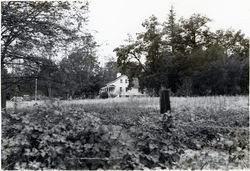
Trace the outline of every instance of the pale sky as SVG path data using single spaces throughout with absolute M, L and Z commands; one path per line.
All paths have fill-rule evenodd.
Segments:
M 181 17 L 188 18 L 195 13 L 199 13 L 213 20 L 209 25 L 212 30 L 223 29 L 227 29 L 231 28 L 235 30 L 241 30 L 250 38 L 250 0 L 89 0 L 90 4 L 89 9 L 89 22 L 88 27 L 94 34 L 97 43 L 101 45 L 98 49 L 99 60 L 102 62 L 106 61 L 109 57 L 115 57 L 113 49 L 123 44 L 128 37 L 127 35 L 131 34 L 134 38 L 136 33 L 143 31 L 141 23 L 152 15 L 155 15 L 160 23 L 166 20 L 171 6 L 173 5 L 178 19 Z

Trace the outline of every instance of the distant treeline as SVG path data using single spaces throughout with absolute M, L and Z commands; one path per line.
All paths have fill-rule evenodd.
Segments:
M 35 82 L 37 78 L 37 94 L 50 97 L 75 98 L 93 98 L 97 96 L 101 87 L 116 78 L 116 73 L 120 72 L 127 75 L 131 80 L 136 76 L 139 80 L 140 88 L 148 91 L 149 95 L 157 95 L 161 86 L 166 86 L 175 95 L 191 95 L 248 94 L 249 88 L 249 41 L 241 31 L 225 30 L 218 30 L 213 33 L 207 25 L 209 18 L 196 14 L 187 19 L 176 19 L 174 10 L 172 8 L 165 23 L 159 23 L 156 17 L 152 16 L 142 24 L 146 31 L 137 34 L 136 38 L 129 37 L 126 44 L 114 49 L 118 60 L 110 59 L 103 68 L 97 60 L 96 50 L 98 46 L 93 35 L 86 31 L 85 26 L 87 22 L 88 3 L 82 2 L 38 1 L 7 1 L 1 3 L 2 22 L 1 60 L 1 83 L 2 95 L 7 95 L 8 100 L 14 96 L 21 96 L 26 94 L 34 96 L 35 90 Z M 64 57 L 60 60 L 56 59 L 59 53 Z
M 152 16 L 141 25 L 145 28 L 145 31 L 137 34 L 135 40 L 130 36 L 127 43 L 115 49 L 118 58 L 117 63 L 122 72 L 132 77 L 139 77 L 141 88 L 145 88 L 153 95 L 158 95 L 161 85 L 171 89 L 172 94 L 179 96 L 192 95 L 225 95 L 248 94 L 249 90 L 249 39 L 240 31 L 235 31 L 231 29 L 227 30 L 223 30 L 211 31 L 207 24 L 211 20 L 204 16 L 197 14 L 192 15 L 190 18 L 176 20 L 175 13 L 172 7 L 165 23 L 159 23 L 156 17 Z

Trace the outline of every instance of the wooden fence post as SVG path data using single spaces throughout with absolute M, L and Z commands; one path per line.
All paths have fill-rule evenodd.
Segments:
M 167 112 L 171 112 L 170 99 L 169 94 L 170 96 L 169 90 L 164 87 L 161 87 L 160 94 L 160 113 L 162 114 Z

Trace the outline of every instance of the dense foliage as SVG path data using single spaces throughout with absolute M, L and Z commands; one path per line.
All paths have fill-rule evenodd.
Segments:
M 108 98 L 108 93 L 107 92 L 103 92 L 101 93 L 100 94 L 100 98 L 104 99 Z
M 82 92 L 89 94 L 98 92 L 100 85 L 100 79 L 96 73 L 99 68 L 96 58 L 95 52 L 96 44 L 93 37 L 86 29 L 88 6 L 87 1 L 71 2 L 24 2 L 19 2 L 7 1 L 1 3 L 1 7 L 2 20 L 1 25 L 2 29 L 1 33 L 2 37 L 1 47 L 1 83 L 2 91 L 7 94 L 8 99 L 14 96 L 20 96 L 26 94 L 34 95 L 34 87 L 35 79 L 38 79 L 38 94 L 51 97 L 54 96 L 67 96 L 82 95 Z M 81 82 L 78 85 L 79 78 Z
M 195 14 L 187 19 L 176 19 L 173 7 L 170 11 L 167 21 L 163 23 L 159 23 L 156 17 L 152 16 L 142 24 L 145 31 L 137 34 L 135 39 L 130 38 L 126 44 L 114 49 L 118 58 L 117 63 L 123 73 L 126 73 L 130 78 L 137 77 L 140 79 L 140 86 L 147 89 L 149 94 L 157 95 L 161 86 L 165 86 L 170 89 L 176 95 L 195 95 L 248 94 L 248 78 L 249 74 L 247 71 L 249 67 L 249 39 L 240 31 L 235 31 L 231 29 L 227 30 L 219 30 L 212 32 L 208 26 L 210 19 L 199 14 Z
M 160 167 L 172 167 L 179 159 L 182 151 L 176 136 L 172 136 L 172 120 L 167 116 L 158 120 L 159 124 L 150 125 L 150 128 L 157 125 L 156 130 L 157 134 L 153 134 L 149 131 L 145 132 L 145 129 L 133 127 L 129 131 L 122 126 L 111 124 L 103 124 L 97 113 L 92 112 L 88 113 L 78 107 L 61 107 L 48 105 L 44 107 L 38 107 L 31 111 L 4 113 L 3 117 L 2 152 L 2 165 L 4 169 L 96 169 L 100 168 L 107 169 L 137 169 L 145 167 L 149 168 Z M 143 128 L 149 129 L 148 125 L 144 125 Z M 148 123 L 142 122 L 143 125 Z
M 115 102 L 108 100 L 89 100 L 88 102 L 76 104 L 76 102 L 61 104 L 57 102 L 54 104 L 50 101 L 40 106 L 35 106 L 29 109 L 20 109 L 16 112 L 8 111 L 2 115 L 2 165 L 3 169 L 96 169 L 100 168 L 105 169 L 143 169 L 148 168 L 152 169 L 156 168 L 175 169 L 237 169 L 249 168 L 249 133 L 248 129 L 249 125 L 249 117 L 246 97 L 214 97 L 210 98 L 181 98 L 171 99 L 172 103 L 172 113 L 168 114 L 160 115 L 158 109 L 148 107 L 156 102 L 150 99 L 125 99 Z

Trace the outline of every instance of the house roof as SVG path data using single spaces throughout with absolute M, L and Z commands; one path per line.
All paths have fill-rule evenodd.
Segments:
M 100 89 L 102 89 L 106 88 L 109 84 L 109 86 L 115 86 L 111 84 L 113 83 L 120 79 L 122 77 L 127 75 L 122 74 L 124 75 L 121 75 L 114 80 L 110 82 L 109 81 L 106 85 L 105 83 L 105 86 Z M 139 82 L 138 78 L 134 78 L 133 81 L 133 87 L 138 88 L 139 88 Z
M 125 76 L 127 75 L 122 75 L 118 77 L 114 80 L 104 85 L 106 85 L 106 86 L 115 82 L 119 79 L 124 76 Z
M 115 87 L 115 85 L 111 85 L 113 84 L 109 85 L 109 87 Z M 103 89 L 107 87 L 108 86 L 105 86 L 100 89 Z

